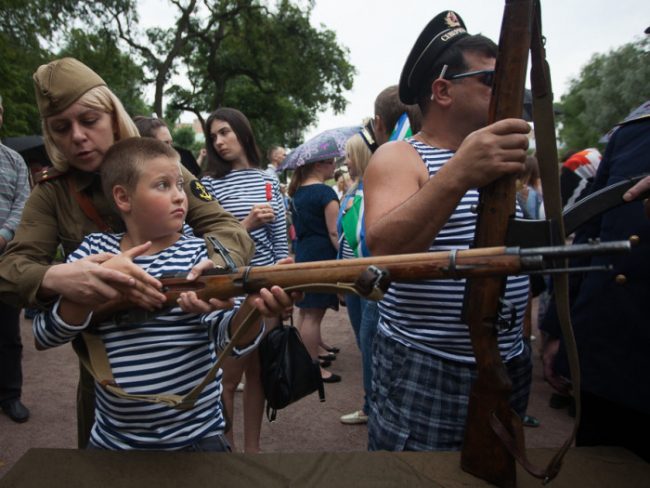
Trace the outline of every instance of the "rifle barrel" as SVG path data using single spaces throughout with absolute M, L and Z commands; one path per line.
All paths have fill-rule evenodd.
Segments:
M 299 285 L 319 283 L 333 284 L 340 283 L 355 283 L 368 268 L 373 266 L 388 273 L 387 279 L 393 281 L 410 281 L 426 279 L 461 279 L 475 277 L 502 276 L 552 270 L 555 261 L 561 258 L 582 255 L 608 254 L 629 252 L 630 244 L 627 240 L 604 243 L 593 243 L 570 246 L 556 246 L 529 248 L 509 247 L 499 247 L 419 253 L 338 260 L 317 261 L 276 266 L 248 267 L 230 272 L 215 270 L 205 274 L 192 282 L 181 278 L 161 278 L 169 305 L 173 305 L 182 291 L 195 291 L 201 299 L 216 298 L 225 299 L 246 294 L 276 285 L 284 288 Z

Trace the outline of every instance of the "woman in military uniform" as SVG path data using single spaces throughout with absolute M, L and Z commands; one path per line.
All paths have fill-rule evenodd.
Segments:
M 102 191 L 98 170 L 109 147 L 120 139 L 138 136 L 138 131 L 120 102 L 96 73 L 82 63 L 72 58 L 64 58 L 39 67 L 33 76 L 46 149 L 54 167 L 41 175 L 24 208 L 22 219 L 13 239 L 0 260 L 0 300 L 21 306 L 49 306 L 60 294 L 73 301 L 124 299 L 147 309 L 155 309 L 162 304 L 164 297 L 160 292 L 160 283 L 131 262 L 120 271 L 103 268 L 100 264 L 106 257 L 82 260 L 74 263 L 52 264 L 59 244 L 67 254 L 76 249 L 86 234 L 105 230 L 123 231 L 123 224 Z M 221 242 L 237 265 L 247 264 L 253 254 L 254 246 L 245 229 L 213 199 L 190 173 L 184 170 L 185 188 L 188 198 L 187 222 L 197 235 L 213 236 Z M 93 418 L 93 379 L 82 370 L 78 400 L 78 421 L 79 447 L 86 446 Z

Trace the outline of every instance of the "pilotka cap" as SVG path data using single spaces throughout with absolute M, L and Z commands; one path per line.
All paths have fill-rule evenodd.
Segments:
M 76 59 L 68 57 L 53 61 L 38 68 L 33 76 L 38 107 L 41 117 L 45 118 L 60 113 L 72 104 L 84 94 L 91 89 L 98 86 L 106 85 L 103 79 L 87 66 Z
M 404 104 L 412 104 L 416 103 L 422 84 L 426 82 L 430 74 L 430 70 L 441 54 L 453 44 L 464 37 L 468 36 L 464 23 L 458 14 L 452 11 L 444 11 L 435 16 L 427 25 L 417 39 L 406 61 L 401 74 L 399 86 L 399 97 Z

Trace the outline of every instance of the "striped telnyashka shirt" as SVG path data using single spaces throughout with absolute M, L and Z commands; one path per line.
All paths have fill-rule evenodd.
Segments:
M 475 363 L 468 327 L 461 319 L 465 284 L 465 279 L 457 280 L 426 280 L 414 282 L 393 282 L 380 305 L 380 332 L 408 346 L 444 359 L 469 364 Z M 471 211 L 472 206 L 478 204 L 478 190 L 472 189 L 466 193 L 444 227 L 440 231 L 428 251 L 446 251 L 454 249 L 468 249 L 473 242 L 477 216 Z M 509 360 L 523 351 L 522 324 L 528 298 L 529 280 L 528 276 L 508 276 L 505 297 L 516 307 L 516 326 L 510 330 L 499 332 L 499 347 L 503 360 Z M 421 156 L 431 178 L 453 156 L 454 152 L 434 148 L 413 139 L 409 141 Z M 516 215 L 523 216 L 518 206 Z
M 288 245 L 287 228 L 285 207 L 278 180 L 262 170 L 256 169 L 234 170 L 218 179 L 207 176 L 202 178 L 201 182 L 206 188 L 217 200 L 225 210 L 241 221 L 249 214 L 254 205 L 266 203 L 270 204 L 275 214 L 275 221 L 257 228 L 249 232 L 255 244 L 256 252 L 250 264 L 254 266 L 271 265 L 288 256 Z
M 220 310 L 204 315 L 188 314 L 177 307 L 145 323 L 122 325 L 102 323 L 95 329 L 102 337 L 116 382 L 127 392 L 133 394 L 186 394 L 203 379 L 216 360 L 216 351 L 224 348 L 229 341 L 228 326 L 238 307 L 230 310 Z M 116 397 L 96 384 L 96 417 L 91 436 L 92 441 L 103 448 L 117 450 L 141 449 L 170 450 L 181 449 L 204 437 L 223 434 L 225 423 L 220 400 L 222 374 L 221 369 L 214 382 L 203 390 L 194 408 L 187 410 L 174 409 L 164 405 L 123 399 Z M 195 265 L 208 257 L 205 242 L 201 239 L 182 236 L 175 244 L 155 255 L 135 257 L 133 261 L 155 277 L 173 273 L 186 273 Z M 69 342 L 87 327 L 90 320 L 78 328 L 67 324 L 58 315 L 58 302 L 51 311 L 38 314 L 33 323 L 33 330 L 38 343 L 46 347 L 54 347 Z M 119 245 L 122 235 L 96 233 L 86 237 L 79 248 L 67 258 L 69 263 L 100 252 L 120 253 Z M 261 337 L 261 332 L 252 344 L 244 348 L 235 348 L 233 355 L 244 355 L 256 347 Z

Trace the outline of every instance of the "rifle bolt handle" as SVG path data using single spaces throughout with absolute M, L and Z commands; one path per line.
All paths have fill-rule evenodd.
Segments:
M 615 278 L 615 282 L 620 285 L 624 285 L 627 281 L 627 277 L 623 274 L 618 274 Z

